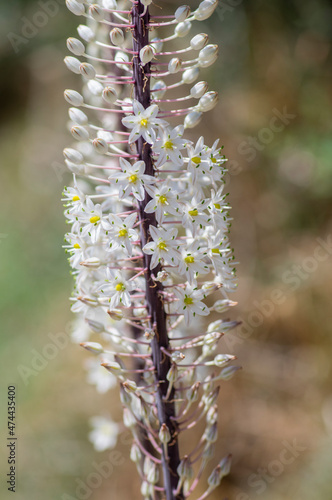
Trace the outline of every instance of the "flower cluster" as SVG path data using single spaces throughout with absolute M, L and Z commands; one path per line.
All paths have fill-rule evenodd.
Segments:
M 75 282 L 72 309 L 79 317 L 75 338 L 96 357 L 87 364 L 88 379 L 102 393 L 119 384 L 124 412 L 124 423 L 133 433 L 132 459 L 136 464 L 142 480 L 142 496 L 147 499 L 166 495 L 167 500 L 186 497 L 193 492 L 206 465 L 212 457 L 217 435 L 217 410 L 218 382 L 229 379 L 238 368 L 232 364 L 235 356 L 218 354 L 218 344 L 223 335 L 237 323 L 218 319 L 207 324 L 203 317 L 225 311 L 234 304 L 227 296 L 236 289 L 234 258 L 228 237 L 231 221 L 223 180 L 226 169 L 226 160 L 218 140 L 208 146 L 201 136 L 196 142 L 185 137 L 185 130 L 198 124 L 204 113 L 216 105 L 218 97 L 203 80 L 196 83 L 202 68 L 210 66 L 217 59 L 218 47 L 208 43 L 208 34 L 200 33 L 192 36 L 187 47 L 172 50 L 172 41 L 189 36 L 194 21 L 203 21 L 213 13 L 217 5 L 217 0 L 203 0 L 193 13 L 188 5 L 179 7 L 173 15 L 149 17 L 149 0 L 129 2 L 131 10 L 126 10 L 126 1 L 102 0 L 93 4 L 76 0 L 65 0 L 69 10 L 87 21 L 78 27 L 79 38 L 68 38 L 67 47 L 74 54 L 65 58 L 66 67 L 83 77 L 83 93 L 66 89 L 65 98 L 69 104 L 70 132 L 77 142 L 64 150 L 65 161 L 73 176 L 72 186 L 64 189 L 65 216 L 71 228 L 64 238 Z M 120 426 L 103 417 L 94 419 L 91 439 L 99 451 L 115 445 Z M 205 430 L 193 453 L 180 457 L 177 434 L 191 428 L 202 418 L 206 423 Z M 229 470 L 231 460 L 228 455 L 213 471 L 208 480 L 208 487 L 201 500 L 217 487 Z M 188 88 L 190 93 L 173 98 L 164 97 L 175 88 Z M 173 31 L 149 39 L 150 34 L 164 29 Z M 199 461 L 200 467 L 194 480 L 193 464 Z M 187 102 L 194 103 L 186 108 L 178 108 Z

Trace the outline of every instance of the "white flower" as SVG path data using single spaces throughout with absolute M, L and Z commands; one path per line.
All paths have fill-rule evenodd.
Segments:
M 190 285 L 193 285 L 195 282 L 197 273 L 203 274 L 207 274 L 209 271 L 209 266 L 203 261 L 207 253 L 202 251 L 201 246 L 198 241 L 193 241 L 186 249 L 182 249 L 181 255 L 181 259 L 179 263 L 178 272 L 185 275 Z
M 177 235 L 177 229 L 173 228 L 166 230 L 162 228 L 158 229 L 150 224 L 149 230 L 153 241 L 146 244 L 143 248 L 143 252 L 149 255 L 152 255 L 150 266 L 150 269 L 153 269 L 162 261 L 169 264 L 177 264 L 179 259 L 180 255 L 178 251 L 179 245 L 175 239 Z
M 196 182 L 197 174 L 203 170 L 208 168 L 208 158 L 206 148 L 204 144 L 204 138 L 200 137 L 196 144 L 197 145 L 193 148 L 191 144 L 187 144 L 188 160 L 188 171 L 192 174 L 193 178 L 193 182 Z
M 72 255 L 69 259 L 70 264 L 73 268 L 77 268 L 81 262 L 85 259 L 85 252 L 88 246 L 84 239 L 77 235 L 73 233 L 66 233 L 65 238 L 69 245 L 64 245 L 64 248 Z
M 101 364 L 102 363 L 109 360 L 102 359 L 99 357 L 96 358 L 94 357 L 86 360 L 85 366 L 88 372 L 87 375 L 87 379 L 88 383 L 96 386 L 97 392 L 101 393 L 105 393 L 109 390 L 117 385 L 117 378 L 111 373 L 104 368 Z
M 227 195 L 223 194 L 223 186 L 216 192 L 211 189 L 211 198 L 207 207 L 212 217 L 213 222 L 216 228 L 221 229 L 226 232 L 229 226 L 230 220 L 231 220 L 228 215 L 228 210 L 230 207 L 225 200 Z
M 194 235 L 198 228 L 202 228 L 208 224 L 211 219 L 204 211 L 207 207 L 208 201 L 204 200 L 198 203 L 194 197 L 190 203 L 186 203 L 185 208 L 183 212 L 182 223 L 184 227 L 189 229 Z
M 81 211 L 84 206 L 85 201 L 86 197 L 84 193 L 75 185 L 74 187 L 65 187 L 63 193 L 65 197 L 62 201 L 66 202 L 65 206 L 69 206 L 69 212 L 73 212 L 77 213 L 77 212 Z
M 129 214 L 124 220 L 113 214 L 109 214 L 108 221 L 104 222 L 106 233 L 109 238 L 108 242 L 107 249 L 112 251 L 121 248 L 127 251 L 128 255 L 132 255 L 132 247 L 131 240 L 137 240 L 138 238 L 137 232 L 133 228 L 137 218 L 137 213 Z
M 94 448 L 98 451 L 102 451 L 114 448 L 117 442 L 117 438 L 119 433 L 119 425 L 111 420 L 110 418 L 100 417 L 93 417 L 90 421 L 91 425 L 93 428 L 89 435 L 89 439 L 93 444 Z
M 185 322 L 187 326 L 195 317 L 197 313 L 197 315 L 205 316 L 209 315 L 209 308 L 200 300 L 204 298 L 204 291 L 195 289 L 190 286 L 186 286 L 186 288 L 184 289 L 177 287 L 173 290 L 175 295 L 178 300 L 175 304 L 178 312 L 184 315 Z
M 159 224 L 163 223 L 165 218 L 165 214 L 169 214 L 178 215 L 182 213 L 180 203 L 178 202 L 179 198 L 179 194 L 174 190 L 174 187 L 170 187 L 167 183 L 164 183 L 155 187 L 150 187 L 146 186 L 146 190 L 152 199 L 148 202 L 145 208 L 145 213 L 151 213 L 155 212 L 156 218 Z
M 140 201 L 144 200 L 145 193 L 144 186 L 145 185 L 153 184 L 155 181 L 154 176 L 144 175 L 145 165 L 144 161 L 138 161 L 132 165 L 126 160 L 120 157 L 120 164 L 122 171 L 121 173 L 117 172 L 113 173 L 109 178 L 110 181 L 115 180 L 120 189 L 119 194 L 120 200 L 128 196 L 132 193 L 135 198 Z
M 159 154 L 158 159 L 156 163 L 156 168 L 161 166 L 168 161 L 171 161 L 174 167 L 179 167 L 183 165 L 183 158 L 180 150 L 185 148 L 187 141 L 181 138 L 183 134 L 184 130 L 183 126 L 178 126 L 173 129 L 165 129 L 160 126 L 160 133 L 161 137 L 155 142 L 153 148 L 153 152 Z
M 89 197 L 86 201 L 86 205 L 84 210 L 78 216 L 79 221 L 82 223 L 81 233 L 83 237 L 84 236 L 89 235 L 92 243 L 96 243 L 99 238 L 101 232 L 102 226 L 101 224 L 103 216 L 102 210 L 100 204 L 95 205 Z
M 130 307 L 131 303 L 130 293 L 134 288 L 134 282 L 129 280 L 119 271 L 113 273 L 108 267 L 106 273 L 107 278 L 105 284 L 101 285 L 99 288 L 102 294 L 108 298 L 110 303 L 110 309 L 114 309 L 120 304 L 126 307 Z
M 133 100 L 133 108 L 134 114 L 126 117 L 122 119 L 122 122 L 127 128 L 132 129 L 129 138 L 129 144 L 135 142 L 138 138 L 142 136 L 147 143 L 152 144 L 156 141 L 156 133 L 155 129 L 160 125 L 164 124 L 165 121 L 157 118 L 159 110 L 158 106 L 154 104 L 145 109 L 137 100 Z

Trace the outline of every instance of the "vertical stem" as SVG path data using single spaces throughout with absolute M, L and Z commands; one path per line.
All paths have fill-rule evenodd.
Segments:
M 144 267 L 148 269 L 145 274 L 146 286 L 146 304 L 151 320 L 151 326 L 156 334 L 151 343 L 152 353 L 156 379 L 159 383 L 156 393 L 156 402 L 158 414 L 159 425 L 166 424 L 173 438 L 167 446 L 166 454 L 163 447 L 162 464 L 165 491 L 167 500 L 183 500 L 182 492 L 175 496 L 173 492 L 177 486 L 179 477 L 176 471 L 180 461 L 179 455 L 177 427 L 171 417 L 175 417 L 174 390 L 171 391 L 167 400 L 166 396 L 168 388 L 168 383 L 166 376 L 171 365 L 169 357 L 164 355 L 161 348 L 168 349 L 169 341 L 166 323 L 166 315 L 160 292 L 164 289 L 160 282 L 155 282 L 151 276 L 150 266 L 151 256 L 144 255 Z M 149 43 L 149 34 L 147 26 L 149 21 L 149 15 L 148 8 L 143 16 L 144 7 L 140 1 L 133 5 L 132 11 L 133 37 L 133 50 L 139 54 L 133 60 L 134 92 L 134 98 L 146 108 L 150 105 L 151 100 L 150 89 L 150 78 L 146 76 L 150 71 L 150 62 L 144 66 L 140 65 L 139 55 L 140 50 Z M 140 233 L 142 248 L 149 240 L 149 225 L 157 226 L 154 214 L 146 214 L 144 210 L 151 198 L 145 192 L 145 199 L 139 203 Z M 140 137 L 136 143 L 139 159 L 145 162 L 145 174 L 154 175 L 151 153 L 151 146 Z M 160 265 L 153 271 L 157 274 L 160 269 Z

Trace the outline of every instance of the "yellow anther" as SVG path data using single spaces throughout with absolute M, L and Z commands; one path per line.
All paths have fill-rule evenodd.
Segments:
M 121 229 L 119 232 L 118 236 L 121 237 L 126 237 L 128 233 L 127 229 Z
M 185 297 L 184 302 L 186 305 L 190 305 L 193 304 L 193 299 L 190 297 Z
M 125 290 L 125 286 L 121 283 L 119 283 L 115 286 L 115 290 L 118 292 L 124 291 Z
M 80 200 L 79 196 L 75 195 L 74 197 L 73 195 L 72 201 L 79 201 Z
M 198 214 L 198 210 L 196 209 L 192 210 L 191 210 L 188 212 L 190 216 L 197 216 Z
M 141 126 L 146 127 L 147 127 L 148 121 L 147 119 L 141 119 L 140 124 Z
M 73 248 L 78 249 L 80 249 L 81 248 L 79 244 L 77 243 L 76 242 L 73 246 Z
M 163 241 L 162 241 L 157 244 L 159 245 L 157 245 L 160 250 L 165 250 L 167 248 L 167 244 Z
M 220 209 L 221 207 L 221 205 L 217 203 L 215 203 L 214 206 L 216 209 Z
M 134 174 L 132 175 L 128 178 L 130 184 L 131 183 L 135 183 L 138 179 L 137 175 Z
M 191 264 L 194 263 L 194 257 L 192 256 L 189 256 L 185 257 L 184 261 L 187 263 Z
M 216 159 L 212 157 L 211 160 L 212 163 L 217 163 L 217 160 Z
M 196 156 L 197 157 L 192 157 L 191 160 L 192 162 L 198 165 L 200 162 L 201 164 L 201 158 Z
M 220 254 L 220 252 L 218 248 L 212 248 L 212 250 L 211 250 L 213 254 Z
M 94 224 L 98 222 L 99 220 L 100 222 L 100 217 L 98 216 L 92 216 L 90 219 L 90 223 Z
M 159 198 L 159 202 L 162 204 L 166 204 L 167 202 L 167 197 L 165 195 L 161 195 Z
M 164 148 L 166 149 L 170 149 L 173 150 L 173 142 L 171 141 L 166 141 L 164 144 Z

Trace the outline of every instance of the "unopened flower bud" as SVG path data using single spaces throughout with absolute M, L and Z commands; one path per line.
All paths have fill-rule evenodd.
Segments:
M 150 463 L 148 467 L 147 466 L 146 475 L 147 481 L 151 484 L 155 484 L 158 482 L 159 478 L 159 473 L 158 469 L 153 461 L 150 460 Z
M 155 491 L 153 485 L 146 481 L 143 481 L 141 485 L 141 493 L 144 498 L 144 500 L 146 499 L 153 498 Z M 146 1 L 148 0 L 143 0 Z
M 85 11 L 84 5 L 81 3 L 80 3 L 75 0 L 66 0 L 66 5 L 69 11 L 71 11 L 74 15 L 81 16 L 79 15 L 84 15 Z
M 187 128 L 193 128 L 198 125 L 201 120 L 203 114 L 197 111 L 193 111 L 186 115 L 184 122 L 184 127 Z
M 145 45 L 140 51 L 140 59 L 143 66 L 148 63 L 153 59 L 155 53 L 154 48 L 150 45 Z
M 166 84 L 164 81 L 160 80 L 157 80 L 153 85 L 151 90 L 153 91 L 153 96 L 158 99 L 164 98 L 163 97 L 166 91 Z M 163 90 L 160 90 L 161 89 Z
M 104 12 L 102 8 L 99 5 L 95 4 L 91 4 L 89 8 L 89 12 L 92 18 L 96 20 L 97 21 L 102 21 L 104 18 Z
M 174 15 L 175 19 L 179 22 L 182 22 L 186 20 L 189 16 L 191 12 L 191 10 L 189 6 L 188 5 L 185 5 L 178 7 Z
M 84 161 L 84 158 L 82 154 L 78 151 L 72 148 L 66 148 L 63 150 L 64 158 L 78 165 Z
M 208 42 L 209 37 L 208 36 L 207 34 L 202 33 L 197 35 L 196 35 L 191 39 L 190 44 L 191 48 L 194 50 L 201 50 Z
M 207 82 L 203 81 L 200 81 L 193 86 L 190 91 L 191 96 L 197 99 L 201 98 L 206 92 L 208 88 L 208 86 Z
M 97 153 L 101 154 L 102 155 L 106 154 L 108 151 L 108 146 L 107 142 L 103 139 L 99 138 L 95 138 L 92 142 L 93 146 Z
M 198 60 L 200 66 L 205 68 L 211 65 L 216 61 L 217 57 L 218 57 L 219 49 L 218 45 L 214 45 L 210 44 L 206 46 L 199 52 L 199 62 Z
M 154 49 L 156 53 L 158 53 L 162 51 L 163 43 L 160 38 L 156 37 L 151 40 L 150 44 Z
M 87 350 L 94 353 L 95 354 L 100 354 L 104 352 L 104 349 L 101 344 L 94 342 L 84 342 L 79 344 Z
M 113 87 L 109 86 L 108 86 L 103 89 L 102 96 L 105 101 L 111 104 L 112 104 L 116 101 L 118 96 L 116 91 Z
M 130 407 L 132 397 L 131 394 L 126 391 L 121 382 L 120 387 L 120 399 L 123 405 L 128 407 L 129 405 Z
M 212 425 L 217 422 L 218 414 L 217 405 L 213 405 L 208 411 L 206 416 L 206 420 L 209 425 Z
M 83 98 L 81 94 L 74 90 L 67 89 L 66 91 L 65 89 L 64 96 L 66 101 L 73 106 L 80 106 L 84 103 Z
M 123 411 L 123 422 L 125 426 L 126 427 L 131 429 L 135 427 L 137 424 L 136 418 L 135 417 L 131 411 L 127 408 L 124 408 Z M 143 455 L 140 455 L 140 459 L 141 457 Z
M 203 439 L 209 442 L 210 443 L 214 443 L 217 441 L 218 435 L 218 430 L 217 423 L 215 423 L 212 425 L 207 427 L 203 435 Z
M 186 480 L 191 480 L 193 477 L 194 472 L 189 458 L 186 454 L 184 457 L 177 468 L 177 472 L 180 478 Z
M 133 393 L 135 393 L 137 390 L 137 384 L 134 382 L 136 381 L 129 380 L 125 380 L 122 385 L 125 391 L 130 394 Z
M 232 455 L 229 455 L 223 459 L 213 471 L 209 477 L 208 479 L 208 483 L 211 488 L 217 488 L 220 484 L 223 477 L 229 474 L 230 471 Z
M 222 369 L 218 377 L 218 379 L 226 381 L 230 380 L 232 378 L 236 371 L 237 371 L 242 368 L 238 366 L 230 366 Z
M 107 369 L 106 370 L 114 374 L 122 372 L 122 369 L 120 364 L 114 361 L 113 362 L 109 361 L 111 362 L 105 362 L 100 365 Z
M 168 66 L 168 71 L 172 74 L 174 74 L 181 70 L 182 65 L 182 61 L 180 59 L 176 58 L 172 58 L 169 63 Z
M 88 63 L 82 63 L 80 66 L 80 73 L 85 77 L 88 79 L 92 79 L 95 78 L 96 74 L 96 72 L 92 64 Z
M 95 38 L 95 34 L 93 30 L 89 27 L 84 25 L 79 25 L 77 29 L 79 36 L 85 41 L 89 43 L 93 41 Z
M 166 281 L 169 277 L 169 273 L 168 273 L 165 271 L 159 271 L 157 275 L 155 280 L 158 281 L 162 282 Z
M 191 23 L 188 21 L 183 21 L 185 22 L 181 22 L 176 26 L 174 31 L 177 36 L 181 38 L 186 36 L 189 32 L 191 28 Z
M 178 369 L 176 364 L 174 363 L 173 363 L 167 373 L 166 378 L 169 382 L 173 384 L 177 380 L 178 376 Z
M 133 444 L 130 451 L 130 458 L 134 463 L 138 464 L 141 462 L 142 458 L 142 454 L 139 447 L 138 447 L 136 443 L 133 443 Z
M 213 363 L 215 366 L 222 367 L 222 366 L 230 361 L 232 361 L 237 358 L 236 357 L 232 355 L 227 355 L 218 354 L 214 359 Z
M 167 444 L 171 439 L 171 435 L 169 430 L 166 424 L 164 423 L 163 423 L 160 428 L 159 433 L 159 437 L 160 441 L 164 444 Z
M 228 311 L 230 307 L 236 306 L 237 304 L 238 303 L 227 299 L 224 299 L 216 301 L 212 307 L 212 309 L 219 313 L 222 313 Z
M 86 321 L 89 326 L 89 328 L 93 331 L 97 333 L 102 333 L 104 330 L 104 325 L 101 323 L 97 321 L 87 318 L 86 317 Z
M 218 0 L 203 0 L 205 1 L 201 2 L 198 8 L 194 13 L 195 19 L 199 21 L 201 21 L 205 20 L 210 17 L 216 8 L 218 4 Z
M 90 93 L 96 96 L 101 96 L 102 92 L 104 88 L 102 84 L 96 80 L 94 79 L 90 80 L 88 80 L 87 85 L 87 87 Z
M 117 321 L 121 321 L 123 318 L 123 312 L 119 309 L 112 309 L 107 311 L 108 314 L 111 318 L 112 319 Z
M 100 259 L 96 257 L 92 257 L 90 258 L 83 260 L 85 261 L 80 262 L 80 266 L 81 265 L 88 268 L 97 269 L 100 267 L 101 263 Z
M 218 93 L 213 91 L 204 94 L 200 99 L 198 105 L 198 107 L 201 111 L 206 112 L 212 110 L 216 105 L 218 101 Z
M 77 58 L 70 56 L 68 56 L 64 58 L 64 61 L 68 69 L 73 72 L 77 74 L 80 74 L 80 62 Z
M 119 28 L 115 28 L 111 30 L 110 35 L 110 39 L 113 45 L 117 46 L 121 46 L 123 44 L 124 40 L 124 36 L 123 31 Z
M 67 47 L 69 51 L 78 56 L 82 56 L 85 52 L 85 48 L 82 42 L 75 38 L 71 37 L 67 39 Z
M 87 129 L 81 126 L 78 126 L 78 125 L 71 128 L 71 132 L 74 138 L 79 141 L 85 141 L 89 139 L 89 133 Z
M 187 396 L 188 401 L 192 402 L 190 403 L 197 401 L 199 392 L 200 384 L 201 383 L 197 382 L 187 391 L 186 397 Z
M 73 107 L 68 110 L 69 117 L 71 121 L 78 125 L 86 125 L 88 122 L 88 118 L 86 114 L 81 110 L 74 107 Z
M 205 408 L 208 409 L 216 403 L 219 394 L 220 388 L 220 386 L 219 386 L 209 393 L 204 395 L 204 398 Z
M 182 81 L 183 83 L 190 84 L 194 82 L 198 78 L 199 74 L 199 68 L 195 67 L 196 68 L 191 68 L 186 70 L 183 72 Z

